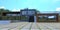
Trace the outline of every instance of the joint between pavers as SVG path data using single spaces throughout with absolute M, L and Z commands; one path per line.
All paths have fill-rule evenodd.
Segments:
M 29 29 L 30 30 L 31 30 L 33 23 L 31 23 L 31 25 Z
M 38 26 L 40 25 L 36 24 L 39 29 L 39 30 L 43 30 Z
M 20 29 L 20 30 L 27 25 L 29 24 L 25 24 L 25 25 L 18 29 Z
M 17 26 L 13 28 L 9 28 L 8 30 L 10 30 L 16 28 Z M 20 26 L 23 25 L 22 23 Z

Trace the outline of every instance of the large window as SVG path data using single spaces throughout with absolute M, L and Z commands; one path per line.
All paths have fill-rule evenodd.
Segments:
M 22 15 L 34 15 L 35 13 L 35 11 L 29 10 L 27 11 L 22 11 Z
M 48 20 L 56 20 L 56 16 L 48 16 Z
M 39 20 L 44 21 L 42 20 L 47 20 L 47 16 L 39 16 Z
M 56 21 L 56 16 L 55 15 L 49 16 L 45 15 L 45 16 L 40 15 L 38 18 L 39 21 Z
M 28 15 L 34 15 L 35 13 L 35 11 L 28 11 Z
M 22 11 L 22 15 L 27 15 L 27 11 Z

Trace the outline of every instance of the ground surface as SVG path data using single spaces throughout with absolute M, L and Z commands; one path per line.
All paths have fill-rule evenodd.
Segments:
M 60 23 L 37 23 L 29 22 L 31 23 L 27 22 L 17 22 L 19 23 L 14 23 L 8 24 L 0 25 L 0 30 L 60 30 Z

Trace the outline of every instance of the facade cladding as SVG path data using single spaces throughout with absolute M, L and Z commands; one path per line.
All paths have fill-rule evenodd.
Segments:
M 4 17 L 5 16 L 19 16 L 19 17 L 24 16 L 28 18 L 24 21 L 35 22 L 58 22 L 59 21 L 58 18 L 59 14 L 57 13 L 37 13 L 36 9 L 23 9 L 19 12 L 7 12 L 9 13 L 6 12 L 2 13 Z M 25 17 L 23 17 L 23 18 L 24 18 Z

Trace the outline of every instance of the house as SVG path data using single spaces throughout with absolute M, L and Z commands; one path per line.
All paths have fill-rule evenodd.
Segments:
M 57 13 L 37 13 L 36 9 L 30 9 L 26 8 L 28 9 L 21 9 L 21 11 L 19 12 L 10 12 L 2 13 L 4 17 L 5 16 L 24 16 L 28 19 L 24 20 L 23 18 L 24 21 L 33 22 L 58 22 L 59 21 L 58 18 L 59 14 Z
M 36 20 L 35 16 L 36 18 L 36 9 L 22 9 L 21 12 L 22 17 L 23 16 L 27 16 L 29 22 L 34 22 L 34 20 L 36 21 Z M 34 19 L 34 18 L 35 18 L 35 19 Z
M 58 22 L 59 20 L 58 19 L 58 15 L 60 14 L 56 13 L 38 13 L 37 14 L 36 9 L 25 9 L 21 10 L 21 15 L 23 16 L 27 16 L 29 18 L 29 22 Z

